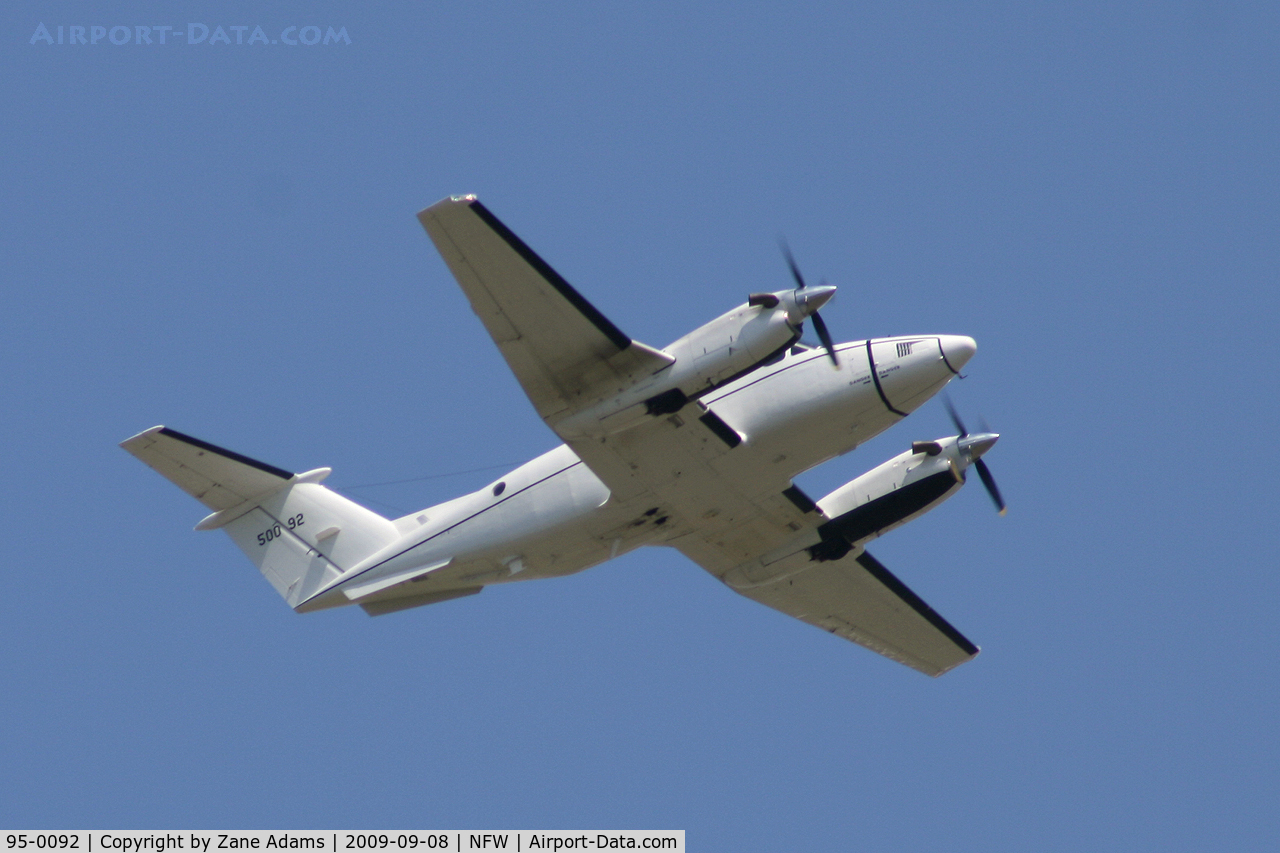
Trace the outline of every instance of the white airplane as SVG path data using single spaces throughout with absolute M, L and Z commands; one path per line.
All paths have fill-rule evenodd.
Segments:
M 979 649 L 863 549 L 867 542 L 925 513 L 958 491 L 973 465 L 1001 511 L 1005 507 L 981 457 L 996 441 L 995 433 L 969 434 L 952 411 L 959 434 L 919 443 L 815 502 L 792 483 L 795 475 L 851 450 L 905 417 L 944 387 L 976 352 L 974 340 L 960 335 L 919 335 L 834 344 L 816 311 L 834 295 L 834 286 L 807 287 L 788 251 L 796 288 L 761 294 L 660 350 L 633 340 L 598 311 L 473 196 L 445 198 L 417 215 L 538 412 L 564 443 L 478 491 L 397 519 L 386 518 L 322 486 L 329 467 L 295 474 L 158 425 L 120 445 L 213 511 L 195 529 L 225 531 L 297 613 L 357 603 L 372 616 L 475 594 L 490 585 L 573 574 L 644 545 L 673 546 L 738 593 L 935 677 L 973 658 Z M 812 317 L 822 349 L 799 345 L 802 323 Z

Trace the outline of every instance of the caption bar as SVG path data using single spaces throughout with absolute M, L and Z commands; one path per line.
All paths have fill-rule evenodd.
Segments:
M 0 831 L 0 851 L 76 851 L 80 853 L 169 853 L 173 851 L 204 853 L 251 850 L 268 851 L 303 850 L 330 853 L 360 853 L 364 851 L 510 851 L 521 853 L 528 851 L 635 850 L 686 851 L 684 830 L 645 831 L 627 830 L 558 830 L 484 831 L 466 830 L 400 831 L 74 831 L 4 831 Z

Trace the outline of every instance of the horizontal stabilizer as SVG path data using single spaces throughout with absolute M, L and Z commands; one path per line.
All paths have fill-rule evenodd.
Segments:
M 318 484 L 330 472 L 326 467 L 297 475 L 160 425 L 124 441 L 122 447 L 214 511 L 196 526 L 201 530 L 222 529 L 248 557 L 290 606 L 297 607 L 345 574 L 348 569 L 400 538 L 394 522 Z
M 226 510 L 252 499 L 267 495 L 285 486 L 293 477 L 292 473 L 208 443 L 164 426 L 157 426 L 125 440 L 120 446 L 214 511 Z

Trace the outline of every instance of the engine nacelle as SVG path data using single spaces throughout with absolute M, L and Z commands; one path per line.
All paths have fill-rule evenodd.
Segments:
M 662 352 L 675 361 L 642 383 L 573 415 L 555 426 L 563 434 L 588 434 L 613 433 L 632 427 L 650 417 L 674 413 L 704 392 L 752 370 L 798 340 L 801 323 L 834 294 L 833 286 L 753 295 L 750 300 L 670 344 Z
M 850 550 L 916 518 L 943 502 L 964 484 L 964 470 L 971 460 L 959 445 L 959 436 L 928 442 L 917 442 L 911 450 L 894 457 L 829 494 L 816 503 L 829 520 L 818 529 L 823 541 L 809 550 L 817 560 L 839 559 Z
M 666 347 L 663 351 L 677 359 L 670 369 L 670 387 L 679 389 L 690 398 L 705 388 L 716 386 L 751 369 L 793 343 L 799 336 L 782 304 L 769 308 L 746 303 L 702 326 Z

